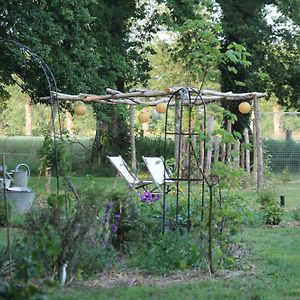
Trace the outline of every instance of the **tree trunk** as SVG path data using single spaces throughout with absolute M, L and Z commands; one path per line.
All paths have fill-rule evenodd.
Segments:
M 31 100 L 29 96 L 30 95 L 25 95 L 24 98 L 25 102 L 24 107 L 25 105 L 25 136 L 31 136 L 32 134 L 32 115 Z
M 284 131 L 282 125 L 282 120 L 280 112 L 280 107 L 277 102 L 275 102 L 272 108 L 273 114 L 273 136 L 275 139 L 282 138 L 284 135 Z

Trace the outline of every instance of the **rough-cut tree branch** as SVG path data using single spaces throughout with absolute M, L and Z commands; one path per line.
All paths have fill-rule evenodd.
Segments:
M 125 93 L 108 88 L 107 91 L 108 95 L 94 95 L 81 93 L 77 95 L 72 95 L 52 92 L 52 95 L 56 96 L 60 101 L 82 101 L 86 103 L 93 102 L 112 104 L 137 105 L 137 104 L 150 106 L 154 106 L 160 103 L 165 103 L 169 102 L 169 106 L 174 106 L 175 102 L 173 99 L 170 101 L 171 96 L 180 91 L 181 87 L 173 87 L 162 91 L 140 90 L 135 90 Z M 250 100 L 257 98 L 265 97 L 266 93 L 235 93 L 229 92 L 223 93 L 210 90 L 202 90 L 200 92 L 193 88 L 189 88 L 190 93 L 192 94 L 191 99 L 191 103 L 195 105 L 202 105 L 204 101 L 207 104 L 221 101 L 222 100 L 229 100 L 233 101 Z M 49 101 L 50 97 L 41 97 L 40 100 Z M 153 100 L 143 100 L 140 98 L 160 98 Z M 183 105 L 189 105 L 189 100 L 183 101 Z

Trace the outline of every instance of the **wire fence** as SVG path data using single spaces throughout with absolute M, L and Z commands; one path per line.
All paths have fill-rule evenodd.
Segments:
M 271 171 L 275 173 L 281 173 L 288 172 L 295 175 L 300 174 L 300 113 L 294 112 L 263 112 L 261 115 L 261 126 L 264 145 L 265 160 Z

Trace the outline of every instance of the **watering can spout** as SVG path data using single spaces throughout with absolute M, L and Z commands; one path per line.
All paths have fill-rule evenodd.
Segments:
M 30 176 L 30 170 L 29 166 L 23 163 L 16 166 L 15 170 L 12 171 L 13 175 L 13 184 L 16 188 L 17 187 L 27 188 L 28 184 L 28 179 Z M 22 166 L 23 170 L 21 168 Z M 24 169 L 25 167 L 25 171 Z

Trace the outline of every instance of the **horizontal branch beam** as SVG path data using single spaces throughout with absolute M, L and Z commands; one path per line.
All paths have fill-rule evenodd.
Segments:
M 117 104 L 137 105 L 136 104 L 151 106 L 154 106 L 160 103 L 169 103 L 170 106 L 176 105 L 172 99 L 170 102 L 170 98 L 175 93 L 180 91 L 181 87 L 173 87 L 175 88 L 170 88 L 164 91 L 136 90 L 125 93 L 107 88 L 107 95 L 94 95 L 81 93 L 77 95 L 72 95 L 52 92 L 52 96 L 56 96 L 57 99 L 63 101 L 82 101 L 86 103 L 94 102 L 98 103 Z M 259 98 L 267 96 L 263 93 L 241 93 L 237 94 L 230 92 L 224 93 L 207 90 L 203 90 L 198 94 L 197 90 L 189 88 L 190 93 L 192 94 L 191 99 L 191 103 L 195 105 L 203 105 L 203 101 L 207 104 L 224 100 L 228 100 L 237 101 L 254 99 L 255 97 Z M 140 98 L 152 98 L 159 98 L 159 99 L 147 101 Z M 51 97 L 41 97 L 40 100 L 48 101 Z M 183 105 L 189 105 L 189 100 L 183 101 Z

